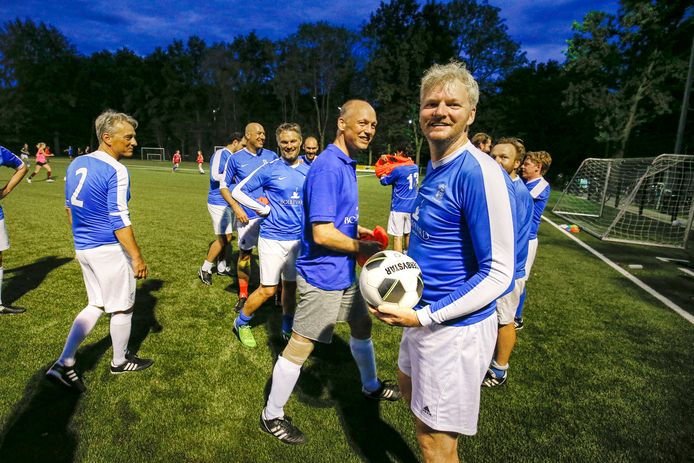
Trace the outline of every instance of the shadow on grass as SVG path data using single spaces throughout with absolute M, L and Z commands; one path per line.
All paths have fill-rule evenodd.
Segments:
M 417 462 L 417 458 L 398 431 L 380 418 L 380 406 L 399 406 L 394 403 L 382 402 L 366 399 L 361 393 L 361 385 L 359 372 L 352 356 L 348 343 L 338 336 L 334 336 L 331 344 L 316 343 L 316 347 L 303 369 L 294 393 L 299 400 L 312 407 L 322 408 L 335 407 L 346 438 L 351 447 L 364 461 L 371 462 L 393 461 L 404 462 Z M 268 313 L 267 324 L 269 346 L 276 358 L 287 344 L 281 337 L 281 309 Z M 266 383 L 265 396 L 266 401 L 269 394 L 272 378 Z
M 0 462 L 70 462 L 74 461 L 78 438 L 70 428 L 70 423 L 80 400 L 81 395 L 59 385 L 54 384 L 46 379 L 45 372 L 53 364 L 48 364 L 33 375 L 25 389 L 24 397 L 16 406 L 0 438 Z M 79 372 L 92 371 L 111 344 L 110 336 L 106 336 L 99 341 L 83 348 L 78 352 L 77 363 Z
M 158 333 L 163 330 L 163 326 L 159 322 L 156 317 L 155 310 L 158 299 L 153 293 L 160 290 L 163 286 L 164 282 L 158 279 L 146 279 L 137 290 L 135 299 L 131 331 L 128 348 L 131 353 L 137 354 L 144 340 L 150 332 Z
M 4 270 L 5 280 L 3 290 L 3 300 L 6 304 L 11 305 L 27 293 L 37 288 L 43 281 L 51 271 L 71 261 L 71 258 L 51 256 L 47 256 L 40 259 L 31 264 Z M 8 274 L 13 277 L 7 278 Z

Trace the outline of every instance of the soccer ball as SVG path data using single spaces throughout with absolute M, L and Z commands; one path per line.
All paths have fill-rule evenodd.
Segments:
M 362 269 L 359 281 L 361 293 L 367 303 L 375 308 L 385 302 L 397 304 L 401 309 L 412 309 L 419 301 L 422 295 L 423 283 L 420 269 L 417 263 L 411 258 L 399 252 L 386 250 L 376 253 L 366 262 Z

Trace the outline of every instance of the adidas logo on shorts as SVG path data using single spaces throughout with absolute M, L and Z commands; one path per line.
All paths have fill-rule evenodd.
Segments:
M 428 407 L 429 406 L 425 406 L 424 408 L 423 406 L 422 413 L 423 413 L 429 416 L 433 416 L 432 415 Z

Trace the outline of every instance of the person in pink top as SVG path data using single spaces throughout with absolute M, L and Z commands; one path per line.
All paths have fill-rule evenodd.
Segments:
M 205 174 L 205 172 L 202 166 L 204 162 L 204 157 L 202 151 L 198 150 L 197 152 L 197 156 L 196 161 L 198 165 L 198 170 L 200 174 Z
M 47 147 L 45 143 L 41 142 L 36 145 L 37 150 L 36 157 L 36 162 L 34 171 L 27 180 L 28 183 L 32 183 L 32 178 L 44 167 L 47 171 L 47 175 L 46 182 L 54 182 L 54 179 L 52 177 L 52 170 L 48 162 L 47 158 L 53 156 L 53 155 Z
M 172 172 L 176 172 L 178 170 L 180 162 L 181 162 L 181 157 L 180 150 L 176 150 L 173 156 L 172 161 L 173 165 L 172 170 Z

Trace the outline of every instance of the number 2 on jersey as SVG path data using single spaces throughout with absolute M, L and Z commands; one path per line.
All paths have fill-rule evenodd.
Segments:
M 78 196 L 84 184 L 88 171 L 88 169 L 83 167 L 76 170 L 75 174 L 80 176 L 78 184 L 71 197 L 70 201 L 73 206 L 83 207 L 83 201 L 78 199 Z

